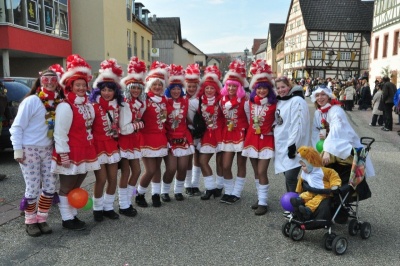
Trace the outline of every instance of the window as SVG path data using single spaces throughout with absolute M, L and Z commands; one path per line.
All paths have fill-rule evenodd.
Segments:
M 126 7 L 127 17 L 127 21 L 131 21 L 132 13 L 132 0 L 126 0 Z
M 298 36 L 297 40 L 298 38 L 297 42 L 300 43 L 301 43 L 301 37 L 303 36 L 299 35 Z
M 340 52 L 340 60 L 351 60 L 351 52 Z
M 383 53 L 382 55 L 384 58 L 387 57 L 388 45 L 388 36 L 389 38 L 388 34 L 386 34 L 384 35 L 383 46 Z
M 127 56 L 129 61 L 132 56 L 132 51 L 131 36 L 131 31 L 129 28 L 127 31 Z
M 379 42 L 379 37 L 377 37 L 376 39 L 375 37 L 374 50 L 374 59 L 377 59 L 378 58 Z
M 138 55 L 137 50 L 137 34 L 138 33 L 134 32 L 134 38 L 133 49 L 134 47 L 133 55 L 136 56 Z
M 151 61 L 150 48 L 151 50 L 150 42 L 148 39 L 147 44 L 147 50 L 148 52 L 147 53 L 148 61 Z
M 321 78 L 325 78 L 324 77 L 325 74 L 323 70 L 315 70 L 315 77 Z
M 297 20 L 297 24 L 296 22 L 298 28 L 299 27 L 301 26 L 301 19 Z
M 346 40 L 351 42 L 354 41 L 354 33 L 347 33 L 346 38 Z
M 142 35 L 141 40 L 141 59 L 144 60 L 145 59 L 144 56 L 144 38 Z
M 352 72 L 350 71 L 344 71 L 344 76 L 347 80 L 348 79 L 352 77 Z
M 400 42 L 399 37 L 399 33 L 400 31 L 395 31 L 394 35 L 393 48 L 393 55 L 397 55 L 398 54 L 399 40 Z
M 317 40 L 322 41 L 324 40 L 324 32 L 318 32 L 317 35 Z
M 322 51 L 312 51 L 312 59 L 322 59 Z

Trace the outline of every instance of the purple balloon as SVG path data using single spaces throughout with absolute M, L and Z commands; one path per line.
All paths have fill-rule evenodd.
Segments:
M 299 195 L 297 193 L 293 192 L 288 192 L 284 194 L 283 194 L 280 200 L 282 208 L 287 211 L 294 212 L 294 208 L 291 203 L 290 200 L 292 198 L 297 198 Z

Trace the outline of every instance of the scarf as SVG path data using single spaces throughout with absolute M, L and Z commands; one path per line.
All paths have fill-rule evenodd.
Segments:
M 205 95 L 203 95 L 202 98 L 202 104 L 205 104 L 207 106 L 205 110 L 207 113 L 212 114 L 214 113 L 214 106 L 217 101 L 216 100 L 215 96 L 209 98 Z
M 224 107 L 227 110 L 233 109 L 239 106 L 240 101 L 241 100 L 236 97 L 238 96 L 236 96 L 231 99 L 230 100 L 228 96 L 224 96 L 224 100 L 229 99 L 225 102 Z
M 114 99 L 110 101 L 106 101 L 104 98 L 99 95 L 96 100 L 100 105 L 103 110 L 108 111 L 115 110 L 116 108 L 116 100 Z
M 57 95 L 55 91 L 50 91 L 45 88 L 42 88 L 42 90 L 47 96 L 46 95 L 47 100 L 54 100 L 57 96 Z
M 266 97 L 260 97 L 256 95 L 254 98 L 254 103 L 258 105 L 264 105 L 268 103 L 268 98 Z
M 67 99 L 70 104 L 85 104 L 87 101 L 87 97 L 86 95 L 82 97 L 78 96 L 74 93 L 73 92 L 69 92 L 66 96 Z
M 150 99 L 154 102 L 156 103 L 160 103 L 162 102 L 164 98 L 161 96 L 156 95 L 152 92 L 150 90 L 147 94 Z

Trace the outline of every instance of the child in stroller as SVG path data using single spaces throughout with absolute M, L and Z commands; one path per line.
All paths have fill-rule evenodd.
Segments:
M 375 141 L 373 138 L 364 137 L 359 141 L 365 146 L 353 150 L 353 163 L 346 166 L 342 166 L 342 170 L 339 174 L 342 180 L 342 186 L 336 189 L 317 189 L 312 187 L 306 182 L 299 180 L 303 191 L 308 191 L 319 194 L 329 194 L 333 197 L 327 197 L 321 201 L 318 208 L 311 214 L 309 219 L 304 219 L 301 213 L 295 211 L 286 217 L 287 221 L 282 226 L 282 232 L 284 236 L 292 238 L 295 241 L 300 241 L 304 236 L 306 230 L 311 230 L 323 228 L 327 228 L 328 232 L 323 236 L 323 244 L 326 250 L 333 250 L 335 254 L 340 255 L 344 254 L 347 249 L 347 239 L 332 232 L 332 227 L 334 223 L 345 223 L 349 217 L 352 218 L 348 224 L 348 231 L 351 236 L 355 236 L 359 231 L 361 238 L 365 239 L 369 238 L 371 231 L 371 225 L 367 222 L 361 222 L 358 213 L 358 209 L 359 201 L 369 198 L 371 196 L 371 192 L 365 179 L 365 170 L 366 158 L 370 149 L 371 144 Z M 348 175 L 341 175 L 344 173 Z

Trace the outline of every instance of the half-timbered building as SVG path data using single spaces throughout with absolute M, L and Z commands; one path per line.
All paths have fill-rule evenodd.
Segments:
M 357 77 L 362 75 L 368 71 L 369 59 L 369 45 L 372 27 L 373 7 L 374 1 L 348 0 L 320 0 L 316 1 L 312 0 L 292 0 L 286 22 L 284 33 L 284 66 L 283 73 L 289 77 L 294 78 L 313 77 L 347 79 L 351 77 Z
M 400 0 L 376 0 L 374 7 L 373 27 L 371 41 L 370 64 L 370 72 L 369 70 L 370 79 L 374 80 L 379 79 L 385 75 L 388 75 L 391 79 L 391 81 L 399 87 L 400 85 L 399 71 L 400 65 L 400 59 L 399 50 L 400 40 L 399 36 L 400 32 Z

